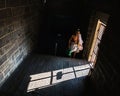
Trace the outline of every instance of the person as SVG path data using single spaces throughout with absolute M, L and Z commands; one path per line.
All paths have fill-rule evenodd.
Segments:
M 78 53 L 83 50 L 83 42 L 82 37 L 80 31 L 80 29 L 77 29 L 75 33 L 70 37 L 68 44 L 69 54 L 67 54 L 71 57 L 75 58 L 76 54 L 77 53 Z

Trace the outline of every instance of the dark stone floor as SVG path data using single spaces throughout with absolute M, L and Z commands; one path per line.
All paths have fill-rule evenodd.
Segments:
M 0 90 L 0 96 L 98 96 L 95 94 L 95 90 L 93 87 L 91 82 L 90 82 L 88 74 L 89 74 L 90 69 L 89 62 L 88 62 L 85 60 L 76 59 L 65 57 L 61 57 L 46 55 L 32 54 L 28 56 L 16 70 L 7 81 L 3 85 Z

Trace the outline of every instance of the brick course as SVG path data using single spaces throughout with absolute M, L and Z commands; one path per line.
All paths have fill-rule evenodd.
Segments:
M 34 25 L 37 25 L 39 16 L 39 9 L 40 7 L 38 6 L 39 0 L 0 0 L 0 87 L 7 79 L 22 61 L 31 51 L 33 47 L 32 39 L 35 38 L 34 35 L 36 32 L 34 31 L 37 31 L 38 27 Z

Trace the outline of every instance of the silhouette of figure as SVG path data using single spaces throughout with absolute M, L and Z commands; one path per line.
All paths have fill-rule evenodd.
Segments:
M 78 53 L 83 50 L 83 42 L 82 37 L 80 31 L 80 29 L 77 29 L 74 34 L 70 37 L 68 44 L 69 54 L 67 54 L 71 57 L 75 58 L 76 54 L 77 53 Z

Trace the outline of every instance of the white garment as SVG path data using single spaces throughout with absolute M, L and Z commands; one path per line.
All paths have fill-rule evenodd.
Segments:
M 79 42 L 80 46 L 77 46 L 79 45 L 74 43 L 74 42 L 71 43 L 70 48 L 71 52 L 70 50 L 71 54 L 73 52 L 77 52 L 77 53 L 82 50 L 83 50 L 83 41 L 80 33 L 79 35 Z
M 79 48 L 78 45 L 73 42 L 72 42 L 70 47 L 71 53 L 74 52 L 79 52 Z
M 83 41 L 80 33 L 79 36 L 79 44 L 82 45 L 83 45 Z

